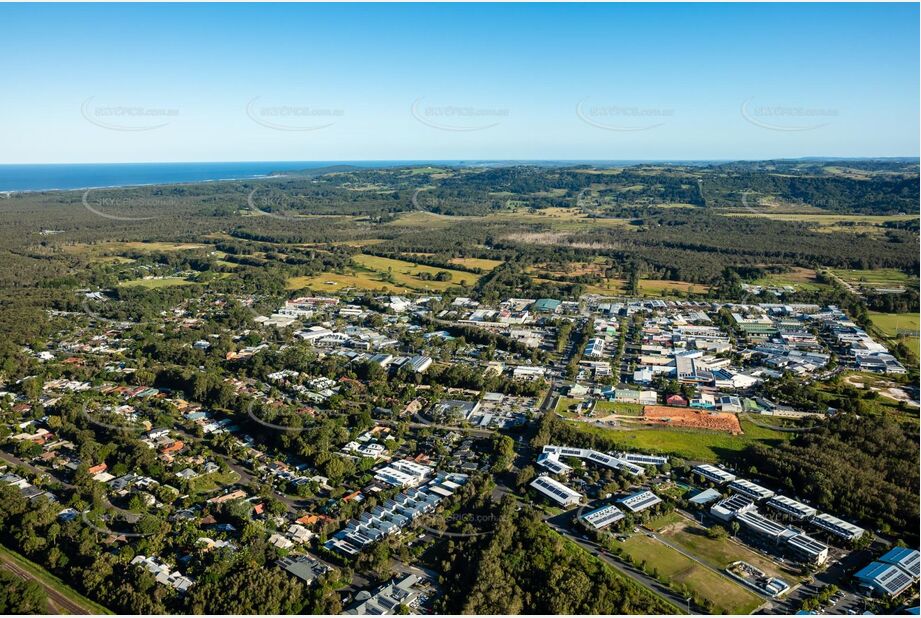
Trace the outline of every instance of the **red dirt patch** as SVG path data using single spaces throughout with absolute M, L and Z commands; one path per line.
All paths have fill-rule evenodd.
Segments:
M 742 431 L 738 418 L 734 414 L 723 412 L 714 412 L 685 408 L 679 408 L 660 406 L 644 406 L 643 421 L 653 424 L 666 424 L 676 427 L 725 431 L 733 435 L 740 435 Z

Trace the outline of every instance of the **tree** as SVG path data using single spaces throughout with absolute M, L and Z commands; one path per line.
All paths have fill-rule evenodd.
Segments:
M 48 614 L 47 598 L 38 584 L 32 581 L 25 581 L 5 570 L 0 569 L 0 614 Z

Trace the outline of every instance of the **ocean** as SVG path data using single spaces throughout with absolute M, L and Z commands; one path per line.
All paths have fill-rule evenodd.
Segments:
M 349 165 L 361 167 L 391 167 L 405 165 L 432 164 L 448 164 L 448 162 L 394 161 L 342 161 L 316 162 L 277 161 L 269 162 L 128 163 L 123 164 L 0 164 L 0 192 L 14 192 L 68 190 L 109 187 L 184 183 L 265 177 L 278 172 L 318 168 L 336 165 Z

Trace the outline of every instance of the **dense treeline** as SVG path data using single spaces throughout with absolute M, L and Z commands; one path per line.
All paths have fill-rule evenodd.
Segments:
M 803 433 L 791 441 L 769 446 L 755 444 L 744 453 L 746 461 L 757 469 L 759 474 L 774 481 L 784 491 L 808 500 L 821 509 L 903 539 L 914 545 L 918 538 L 919 502 L 919 460 L 917 428 L 904 427 L 884 416 L 867 416 L 843 415 L 809 432 Z
M 451 542 L 443 559 L 445 594 L 439 610 L 445 613 L 490 614 L 677 614 L 677 609 L 606 566 L 599 560 L 552 531 L 542 520 L 538 511 L 528 507 L 517 510 L 514 502 L 506 501 L 493 519 L 495 527 L 493 534 L 472 537 L 457 543 Z

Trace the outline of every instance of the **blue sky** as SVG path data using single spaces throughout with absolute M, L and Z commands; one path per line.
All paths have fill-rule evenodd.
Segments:
M 917 4 L 585 4 L 387 4 L 11 5 L 0 5 L 0 78 L 5 87 L 0 102 L 0 163 L 294 160 L 505 159 L 723 159 L 816 156 L 917 156 L 919 152 L 919 8 Z

